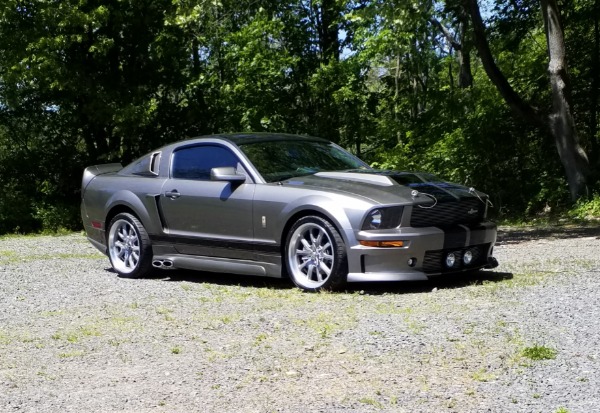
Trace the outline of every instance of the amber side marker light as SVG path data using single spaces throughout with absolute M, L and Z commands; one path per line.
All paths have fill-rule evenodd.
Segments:
M 374 241 L 360 240 L 359 243 L 364 246 L 371 247 L 404 247 L 405 245 L 405 241 L 400 240 L 388 241 Z

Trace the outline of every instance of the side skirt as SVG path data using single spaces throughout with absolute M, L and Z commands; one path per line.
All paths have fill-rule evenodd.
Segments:
M 212 272 L 245 275 L 264 276 L 268 277 L 281 278 L 282 276 L 281 266 L 277 264 L 271 263 L 235 259 L 175 254 L 167 254 L 163 255 L 155 255 L 153 259 L 153 265 L 155 268 L 168 269 L 183 269 Z

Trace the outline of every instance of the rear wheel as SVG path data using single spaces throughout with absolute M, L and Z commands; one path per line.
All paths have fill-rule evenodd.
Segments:
M 151 243 L 148 235 L 145 229 L 139 220 L 131 214 L 127 213 L 120 213 L 113 218 L 110 223 L 107 238 L 109 257 L 113 268 L 121 277 L 136 278 L 142 277 L 148 275 L 152 269 L 151 263 L 152 257 Z
M 285 255 L 287 271 L 293 282 L 300 288 L 306 291 L 313 291 L 336 289 L 345 284 L 348 271 L 345 243 L 336 229 L 329 221 L 318 216 L 308 216 L 300 219 L 293 225 L 287 238 Z

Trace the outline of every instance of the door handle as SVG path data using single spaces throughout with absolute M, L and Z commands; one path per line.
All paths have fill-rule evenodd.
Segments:
M 174 190 L 165 192 L 165 196 L 171 199 L 176 199 L 180 197 L 181 195 L 175 188 Z

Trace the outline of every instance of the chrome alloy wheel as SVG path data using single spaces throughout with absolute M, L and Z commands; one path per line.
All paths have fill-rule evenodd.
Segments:
M 128 221 L 124 219 L 120 219 L 111 224 L 108 240 L 108 247 L 111 261 L 114 267 L 118 272 L 126 274 L 130 273 L 136 270 L 140 261 L 140 237 L 135 227 Z
M 324 285 L 330 276 L 334 267 L 335 261 L 334 248 L 331 240 L 325 228 L 315 223 L 305 223 L 296 228 L 290 238 L 290 244 L 288 250 L 288 262 L 292 275 L 297 283 L 306 288 L 318 288 Z

